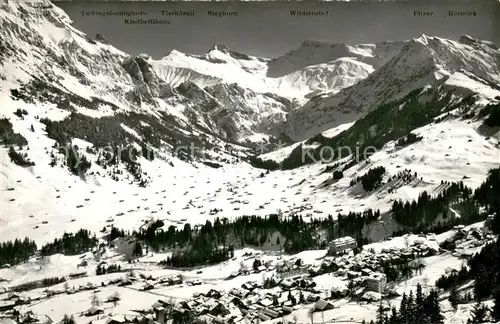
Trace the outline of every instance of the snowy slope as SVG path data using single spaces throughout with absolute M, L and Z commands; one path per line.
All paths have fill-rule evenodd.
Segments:
M 473 39 L 467 35 L 456 41 L 422 35 L 404 44 L 399 53 L 362 81 L 331 96 L 326 95 L 312 99 L 307 104 L 288 115 L 287 121 L 283 126 L 286 134 L 296 140 L 301 140 L 341 124 L 355 120 L 372 109 L 382 104 L 402 97 L 413 90 L 435 84 L 457 71 L 464 70 L 480 79 L 487 86 L 491 83 L 497 85 L 500 81 L 500 52 L 499 47 L 488 42 Z
M 375 69 L 381 66 L 400 51 L 405 42 L 393 41 L 389 41 L 373 44 L 365 44 L 351 45 L 343 43 L 328 42 L 311 40 L 307 40 L 302 43 L 300 47 L 270 61 L 267 73 L 269 77 L 277 77 L 286 75 L 311 65 L 315 65 L 326 62 L 334 61 L 341 58 L 350 58 L 371 65 Z
M 10 89 L 29 88 L 30 96 L 40 99 L 46 95 L 40 94 L 43 83 L 62 93 L 51 102 L 69 100 L 73 103 L 86 99 L 98 98 L 104 105 L 113 106 L 115 112 L 132 111 L 143 114 L 152 114 L 158 117 L 165 114 L 175 119 L 180 132 L 193 132 L 192 136 L 197 136 L 201 133 L 242 144 L 265 142 L 276 136 L 276 125 L 282 123 L 287 112 L 308 100 L 304 97 L 317 91 L 338 91 L 363 79 L 374 70 L 372 66 L 347 57 L 331 61 L 331 57 L 312 65 L 297 61 L 290 62 L 298 67 L 288 74 L 277 77 L 267 77 L 270 60 L 251 56 L 234 51 L 221 44 L 216 45 L 204 55 L 185 54 L 174 50 L 160 60 L 154 60 L 146 54 L 130 56 L 110 45 L 99 36 L 95 40 L 73 28 L 69 17 L 59 9 L 46 2 L 23 5 L 14 3 L 6 5 L 2 15 L 5 27 L 3 31 L 6 49 L 3 54 L 2 74 L 6 79 L 2 86 L 4 96 Z M 92 116 L 113 115 L 101 105 L 92 111 L 77 109 L 82 113 Z M 183 94 L 176 90 L 179 86 L 193 83 L 203 90 Z M 230 96 L 235 100 L 227 100 L 219 89 L 234 88 Z M 220 112 L 232 111 L 235 101 L 239 102 L 237 112 L 229 114 Z M 204 90 L 210 92 L 201 97 L 192 97 L 193 93 L 201 94 Z M 208 105 L 211 109 L 200 111 L 195 107 Z M 23 25 L 22 14 L 30 21 L 30 25 Z M 46 7 L 41 10 L 39 3 Z
M 285 122 L 289 123 L 301 114 L 312 120 L 315 128 L 297 124 L 292 130 L 308 132 L 320 130 L 329 138 L 350 128 L 356 115 L 374 106 L 367 103 L 384 101 L 439 79 L 446 90 L 481 96 L 479 104 L 486 104 L 500 94 L 492 85 L 498 78 L 496 61 L 498 50 L 493 44 L 464 37 L 459 42 L 423 36 L 404 43 L 387 42 L 373 45 L 320 44 L 308 41 L 301 48 L 275 60 L 262 59 L 235 52 L 222 45 L 216 45 L 206 55 L 194 56 L 174 51 L 157 62 L 146 55 L 129 56 L 107 44 L 91 40 L 70 26 L 70 20 L 62 11 L 45 2 L 46 8 L 43 14 L 30 3 L 10 3 L 1 14 L 5 39 L 11 40 L 1 58 L 2 116 L 12 121 L 13 130 L 26 138 L 29 145 L 22 149 L 36 165 L 25 169 L 12 163 L 7 155 L 8 149 L 2 147 L 2 241 L 28 235 L 45 242 L 65 231 L 86 227 L 96 231 L 111 222 L 122 228 L 133 229 L 149 218 L 160 217 L 173 224 L 200 223 L 217 216 L 209 214 L 211 209 L 223 207 L 225 216 L 272 213 L 279 209 L 287 213 L 305 207 L 314 209 L 317 216 L 362 210 L 367 206 L 383 210 L 388 208 L 392 199 L 411 199 L 424 190 L 435 190 L 441 180 L 460 180 L 467 174 L 467 184 L 477 186 L 498 160 L 498 139 L 494 136 L 487 138 L 479 133 L 481 121 L 467 123 L 456 117 L 448 122 L 426 125 L 415 131 L 424 135 L 423 141 L 394 152 L 390 143 L 372 157 L 370 166 L 385 165 L 389 176 L 406 169 L 417 171 L 425 179 L 419 183 L 403 184 L 387 195 L 390 185 L 376 193 L 364 196 L 349 186 L 350 180 L 368 167 L 364 163 L 355 165 L 346 172 L 345 178 L 334 184 L 329 183 L 330 174 L 322 172 L 324 166 L 316 164 L 289 171 L 278 171 L 260 179 L 261 170 L 253 168 L 241 160 L 240 154 L 247 148 L 233 144 L 269 141 L 271 136 L 280 134 L 275 125 Z M 70 173 L 56 151 L 41 118 L 66 122 L 72 111 L 82 114 L 75 122 L 96 124 L 97 132 L 90 129 L 74 130 L 73 143 L 86 150 L 86 156 L 93 162 L 84 182 Z M 122 165 L 106 169 L 96 163 L 98 158 L 96 141 L 108 140 L 94 137 L 109 127 L 116 131 L 115 136 L 135 146 L 151 145 L 158 157 L 152 161 L 140 158 L 140 182 Z M 278 95 L 279 89 L 292 91 L 294 83 L 305 90 L 348 87 L 332 97 L 317 96 L 306 106 L 297 109 L 295 100 Z M 194 143 L 205 153 L 197 162 L 183 159 L 173 151 L 180 143 Z M 332 121 L 328 118 L 337 111 L 324 105 L 339 96 L 352 98 L 343 101 L 342 109 L 349 113 Z M 282 70 L 295 66 L 297 70 L 275 78 L 267 76 L 273 63 Z M 297 144 L 263 157 L 282 160 Z M 363 98 L 362 107 L 349 112 L 353 98 Z M 55 99 L 39 89 L 48 86 L 63 98 Z M 219 161 L 220 169 L 203 165 L 204 160 Z M 23 96 L 12 96 L 11 89 L 24 89 L 30 84 Z M 25 109 L 29 114 L 21 118 L 13 115 L 17 109 Z M 478 145 L 460 146 L 463 141 L 475 141 Z M 324 107 L 319 121 L 316 106 Z M 30 25 L 23 23 L 21 11 L 30 21 Z M 55 167 L 50 166 L 53 160 L 51 153 L 58 157 Z M 390 55 L 402 46 L 400 52 L 390 60 Z M 137 187 L 138 182 L 147 184 L 146 188 Z M 318 57 L 310 56 L 317 47 Z M 332 129 L 332 123 L 342 125 Z

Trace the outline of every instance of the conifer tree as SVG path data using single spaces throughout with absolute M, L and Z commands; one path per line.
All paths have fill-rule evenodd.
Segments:
M 494 305 L 491 311 L 491 315 L 494 320 L 496 321 L 500 321 L 500 290 L 497 290 L 494 297 Z
M 457 311 L 459 302 L 459 294 L 456 285 L 453 285 L 450 290 L 448 299 L 454 311 Z
M 60 323 L 61 324 L 76 324 L 75 320 L 72 314 L 70 318 L 67 314 L 64 314 L 64 316 Z
M 400 304 L 399 313 L 399 323 L 403 324 L 407 324 L 408 322 L 408 315 L 407 311 L 408 299 L 406 293 L 404 293 Z
M 435 324 L 439 324 L 444 323 L 444 316 L 442 315 L 439 303 L 439 299 L 437 291 L 433 289 L 429 294 L 429 296 L 425 299 L 427 300 L 426 304 L 428 305 L 428 309 L 426 309 L 426 311 L 428 315 L 430 323 Z
M 382 304 L 382 302 L 380 302 L 377 310 L 376 319 L 376 324 L 385 324 L 385 313 L 384 308 Z
M 410 324 L 414 324 L 416 318 L 417 318 L 414 295 L 413 292 L 413 290 L 411 290 L 409 295 L 408 297 L 406 309 L 407 314 L 407 318 L 406 323 Z
M 472 317 L 468 319 L 468 324 L 477 324 L 486 322 L 487 312 L 488 314 L 488 309 L 482 302 L 478 301 L 475 305 L 472 311 Z
M 415 311 L 417 318 L 421 318 L 425 315 L 424 308 L 424 297 L 422 289 L 422 287 L 419 283 L 417 286 L 416 297 L 415 303 L 416 303 L 415 307 Z

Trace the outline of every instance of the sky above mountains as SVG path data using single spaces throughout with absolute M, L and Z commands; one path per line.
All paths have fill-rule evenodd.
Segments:
M 97 33 L 102 34 L 115 46 L 131 54 L 147 53 L 158 59 L 166 55 L 170 50 L 175 49 L 183 52 L 199 54 L 207 52 L 215 43 L 222 43 L 235 50 L 252 55 L 270 58 L 279 56 L 290 50 L 298 47 L 305 39 L 341 42 L 352 44 L 377 42 L 387 40 L 402 40 L 416 37 L 423 33 L 429 35 L 457 39 L 463 34 L 500 43 L 500 11 L 498 3 L 485 1 L 472 1 L 410 2 L 357 3 L 329 2 L 278 3 L 266 2 L 253 3 L 245 2 L 205 2 L 201 3 L 183 2 L 59 2 L 55 3 L 68 13 L 74 22 L 74 26 L 92 37 Z M 148 12 L 147 18 L 167 19 L 171 21 L 171 25 L 125 25 L 122 17 L 82 16 L 81 10 L 90 11 L 123 10 Z M 318 17 L 292 17 L 289 10 L 328 11 L 328 16 Z M 195 10 L 195 17 L 162 17 L 161 10 Z M 208 16 L 208 10 L 217 11 L 238 12 L 238 17 L 216 17 Z M 450 17 L 447 12 L 452 11 L 475 11 L 476 16 L 460 17 Z M 416 10 L 424 12 L 433 12 L 433 16 L 414 16 Z

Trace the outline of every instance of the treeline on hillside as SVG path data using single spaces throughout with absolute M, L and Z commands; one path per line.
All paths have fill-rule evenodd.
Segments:
M 84 229 L 80 229 L 79 231 L 74 234 L 72 233 L 67 233 L 63 234 L 62 238 L 56 238 L 53 242 L 45 244 L 41 249 L 41 255 L 46 256 L 59 253 L 67 255 L 74 255 L 90 251 L 97 246 L 98 240 L 95 235 L 88 230 Z
M 339 180 L 343 178 L 343 172 L 341 170 L 337 170 L 333 172 L 332 176 L 334 180 Z
M 248 158 L 248 162 L 253 166 L 257 168 L 264 169 L 270 171 L 278 170 L 280 167 L 279 163 L 273 160 L 267 159 L 269 160 L 262 160 L 260 157 L 256 156 L 251 156 Z
M 464 185 L 462 181 L 458 183 L 452 183 L 435 197 L 431 197 L 426 191 L 422 192 L 416 200 L 411 201 L 394 201 L 391 209 L 393 217 L 399 224 L 415 228 L 424 224 L 430 224 L 436 219 L 438 215 L 443 214 L 445 218 L 449 210 L 449 205 L 458 202 L 460 199 L 465 200 L 472 197 L 472 190 Z
M 412 290 L 408 295 L 405 292 L 402 297 L 399 309 L 393 307 L 388 313 L 381 303 L 377 311 L 376 320 L 369 322 L 375 324 L 440 324 L 444 323 L 444 317 L 440 308 L 439 301 L 439 297 L 437 291 L 431 289 L 428 295 L 425 295 L 420 284 L 418 284 L 415 295 Z M 366 320 L 361 323 L 366 324 Z
M 166 264 L 178 266 L 191 266 L 204 264 L 208 261 L 213 263 L 225 260 L 232 257 L 235 246 L 243 246 L 247 245 L 260 246 L 266 244 L 275 232 L 279 232 L 283 238 L 281 242 L 279 238 L 273 244 L 281 245 L 286 253 L 295 253 L 309 249 L 324 248 L 329 240 L 348 235 L 356 237 L 363 244 L 362 231 L 366 225 L 380 217 L 380 211 L 368 210 L 362 213 L 350 213 L 346 215 L 339 215 L 337 221 L 330 217 L 323 219 L 313 219 L 307 222 L 300 216 L 295 215 L 285 218 L 275 214 L 264 217 L 254 216 L 243 216 L 232 220 L 216 218 L 213 224 L 209 220 L 203 225 L 193 229 L 190 224 L 186 224 L 182 230 L 170 225 L 166 231 L 162 229 L 164 223 L 160 220 L 154 222 L 140 232 L 135 234 L 139 239 L 144 241 L 155 250 L 174 248 L 180 249 Z M 328 235 L 326 239 L 318 235 L 318 231 L 324 231 Z
M 13 126 L 11 122 L 7 118 L 4 118 L 0 119 L 0 144 L 5 145 L 13 145 L 21 147 L 27 145 L 28 143 L 26 139 L 21 134 L 13 132 Z
M 498 237 L 496 241 L 487 245 L 479 252 L 472 256 L 468 261 L 468 267 L 463 266 L 459 271 L 440 277 L 436 282 L 436 286 L 445 290 L 449 290 L 449 295 L 448 300 L 456 312 L 460 303 L 470 303 L 472 299 L 469 292 L 464 295 L 459 293 L 459 287 L 473 280 L 473 290 L 474 298 L 477 302 L 472 311 L 472 317 L 468 321 L 469 324 L 482 323 L 487 322 L 490 316 L 495 322 L 500 321 L 500 240 Z M 494 301 L 494 305 L 490 310 L 483 302 L 491 297 Z M 499 213 L 496 217 L 500 219 Z
M 379 166 L 371 169 L 367 172 L 355 180 L 356 182 L 361 181 L 362 186 L 364 190 L 368 192 L 377 189 L 381 184 L 383 176 L 384 175 L 386 171 L 384 167 L 383 166 Z
M 41 256 L 47 256 L 60 253 L 67 255 L 74 255 L 86 252 L 98 246 L 98 238 L 88 230 L 81 229 L 75 233 L 64 233 L 62 237 L 54 239 L 54 241 L 46 244 L 41 247 Z M 36 243 L 27 237 L 23 240 L 17 239 L 13 241 L 9 241 L 0 243 L 0 265 L 6 265 L 4 264 L 14 265 L 28 261 L 30 257 L 34 256 L 38 249 Z
M 185 267 L 191 267 L 201 265 L 207 265 L 216 264 L 230 259 L 234 257 L 234 247 L 232 246 L 212 247 L 210 244 L 206 247 L 196 244 L 184 251 L 178 251 L 158 264 L 180 268 Z
M 424 138 L 411 132 L 406 136 L 401 138 L 396 142 L 396 146 L 398 147 L 402 147 L 407 146 L 414 143 L 421 141 Z
M 458 102 L 451 92 L 446 92 L 438 87 L 426 89 L 417 89 L 412 91 L 403 98 L 381 105 L 372 110 L 362 118 L 356 121 L 353 126 L 332 138 L 328 138 L 321 135 L 316 136 L 306 141 L 305 145 L 316 143 L 321 144 L 313 148 L 305 148 L 301 145 L 297 146 L 281 164 L 284 170 L 293 169 L 308 164 L 324 160 L 338 160 L 348 157 L 336 153 L 345 152 L 345 148 L 350 148 L 350 152 L 359 152 L 353 159 L 359 161 L 370 157 L 369 152 L 373 152 L 373 148 L 380 149 L 388 142 L 406 136 L 412 131 L 433 122 L 434 118 L 446 112 L 461 108 L 466 108 L 473 104 L 475 99 L 470 97 L 464 97 Z M 253 163 L 257 167 L 263 167 L 261 160 L 260 165 Z M 373 129 L 377 130 L 377 135 L 373 136 Z M 325 147 L 330 148 L 325 151 Z
M 424 230 L 430 226 L 432 227 L 432 224 L 440 214 L 446 218 L 452 206 L 460 215 L 460 219 L 455 221 L 465 225 L 484 220 L 488 215 L 497 213 L 500 208 L 500 174 L 500 167 L 489 171 L 487 179 L 474 191 L 461 182 L 448 184 L 446 188 L 436 196 L 432 197 L 426 192 L 421 193 L 418 199 L 410 202 L 396 201 L 393 204 L 391 210 L 393 217 L 399 224 L 410 227 L 414 230 Z M 454 222 L 448 220 L 449 224 Z M 486 210 L 481 210 L 482 206 Z
M 117 228 L 114 226 L 112 226 L 110 231 L 108 235 L 107 234 L 107 239 L 108 243 L 110 243 L 117 238 L 123 237 L 127 236 L 127 232 L 126 234 L 124 230 L 121 230 Z M 105 232 L 106 231 L 106 227 L 105 226 L 101 232 Z
M 500 168 L 496 169 L 490 170 L 489 174 L 485 182 L 484 182 L 475 190 L 474 195 L 474 199 L 481 205 L 487 207 L 487 212 L 491 214 L 500 211 Z
M 64 148 L 60 148 L 59 152 L 63 154 L 66 158 L 65 162 L 71 172 L 75 175 L 83 175 L 91 167 L 91 163 L 79 150 L 77 146 L 73 145 L 68 145 Z
M 485 119 L 484 124 L 490 127 L 496 127 L 500 126 L 500 104 L 488 104 L 485 108 L 483 113 L 488 115 L 489 116 Z
M 167 230 L 163 230 L 164 223 L 159 219 L 140 231 L 131 233 L 156 251 L 173 248 L 180 251 L 168 262 L 172 265 L 192 265 L 230 258 L 234 248 L 245 245 L 262 246 L 269 242 L 272 235 L 277 232 L 281 234 L 275 243 L 288 253 L 297 253 L 304 250 L 324 248 L 329 240 L 345 236 L 354 236 L 360 245 L 366 241 L 362 234 L 365 227 L 380 218 L 380 212 L 369 209 L 361 213 L 340 214 L 335 221 L 331 215 L 325 218 L 305 221 L 299 214 L 286 217 L 275 214 L 264 217 L 256 216 L 244 216 L 229 220 L 225 218 L 216 218 L 213 224 L 208 220 L 204 225 L 193 228 L 188 223 L 181 229 L 171 225 Z M 461 183 L 451 184 L 436 197 L 432 197 L 427 193 L 422 193 L 416 201 L 404 203 L 400 201 L 394 203 L 391 210 L 394 218 L 398 223 L 405 226 L 398 234 L 433 230 L 437 233 L 450 229 L 450 225 L 467 224 L 483 220 L 490 214 L 496 215 L 491 224 L 496 231 L 500 232 L 500 169 L 491 170 L 485 182 L 472 194 L 472 190 Z M 48 255 L 57 253 L 70 254 L 84 253 L 97 246 L 98 242 L 95 236 L 83 229 L 75 234 L 67 234 L 42 247 L 42 255 Z M 23 248 L 9 248 L 9 252 L 1 252 L 0 256 L 12 263 L 22 262 L 36 251 L 36 247 L 28 241 Z M 459 212 L 461 217 L 446 220 L 445 224 L 437 225 L 432 223 L 440 213 L 446 214 L 451 206 Z M 116 238 L 128 235 L 123 231 L 113 227 L 108 236 L 108 243 Z M 0 251 L 7 251 L 6 244 L 15 244 L 6 242 Z M 326 237 L 319 235 L 319 233 L 326 233 Z M 184 256 L 185 260 L 179 261 Z
M 500 291 L 500 239 L 498 239 L 494 242 L 486 245 L 482 250 L 471 257 L 468 261 L 468 268 L 464 267 L 459 271 L 440 277 L 436 282 L 437 287 L 447 290 L 455 289 L 468 282 L 474 280 L 474 296 L 477 301 L 483 301 L 496 294 L 496 292 Z
M 26 237 L 24 240 L 16 239 L 14 241 L 10 241 L 4 242 L 0 244 L 0 266 L 7 265 L 5 264 L 14 265 L 28 261 L 30 257 L 34 255 L 37 249 L 35 242 Z
M 16 151 L 14 147 L 12 145 L 9 149 L 9 151 L 8 155 L 12 162 L 16 164 L 17 165 L 24 167 L 34 166 L 35 164 L 33 161 L 29 160 L 27 153 L 22 154 Z
M 96 275 L 101 275 L 119 272 L 123 271 L 120 265 L 110 264 L 112 265 L 107 266 L 104 264 L 98 264 L 96 268 Z

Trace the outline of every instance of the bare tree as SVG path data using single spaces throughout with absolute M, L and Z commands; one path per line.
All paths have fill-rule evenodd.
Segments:
M 113 293 L 110 299 L 112 300 L 114 308 L 115 307 L 118 305 L 121 298 L 121 297 L 118 291 L 114 292 L 116 293 Z
M 97 294 L 94 290 L 94 292 L 91 296 L 90 301 L 92 306 L 98 306 L 102 303 L 101 302 L 98 296 L 97 295 Z
M 423 279 L 424 286 L 427 287 L 428 287 L 429 278 L 426 274 Z

